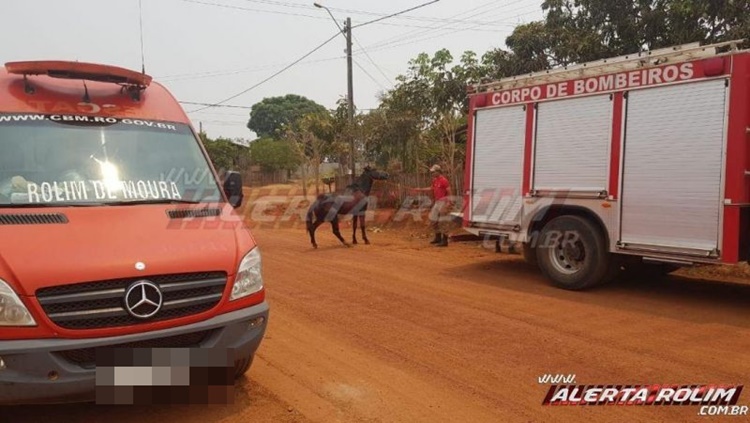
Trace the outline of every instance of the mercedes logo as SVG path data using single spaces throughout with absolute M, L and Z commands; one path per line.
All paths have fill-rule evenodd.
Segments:
M 131 285 L 126 291 L 124 299 L 125 310 L 132 316 L 139 319 L 147 319 L 154 316 L 162 307 L 163 299 L 162 293 L 157 285 L 147 280 L 139 280 Z

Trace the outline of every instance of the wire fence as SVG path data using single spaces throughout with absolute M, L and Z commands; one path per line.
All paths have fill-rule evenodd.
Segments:
M 408 201 L 418 195 L 432 196 L 431 192 L 416 194 L 412 191 L 416 188 L 426 188 L 431 187 L 432 177 L 428 174 L 398 174 L 391 175 L 387 181 L 375 181 L 370 195 L 377 198 L 379 207 L 389 208 L 402 206 Z M 451 184 L 452 195 L 460 196 L 463 192 L 463 174 L 446 176 Z M 336 192 L 343 192 L 350 183 L 349 176 L 343 176 L 341 177 L 336 177 L 332 189 Z
M 243 181 L 246 186 L 253 187 L 260 187 L 278 184 L 286 184 L 289 180 L 288 175 L 286 171 L 269 172 L 265 171 L 257 171 L 250 170 L 243 172 Z

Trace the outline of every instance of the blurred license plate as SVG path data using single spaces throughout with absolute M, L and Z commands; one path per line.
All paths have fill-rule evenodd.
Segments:
M 96 360 L 96 404 L 227 404 L 233 402 L 234 374 L 234 351 L 230 349 L 212 348 L 125 348 L 121 349 L 97 349 Z

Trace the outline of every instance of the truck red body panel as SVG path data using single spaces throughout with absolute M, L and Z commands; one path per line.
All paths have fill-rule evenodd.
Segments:
M 750 253 L 747 249 L 748 243 L 746 230 L 741 237 L 741 219 L 743 214 L 747 216 L 749 199 L 750 185 L 746 171 L 750 169 L 750 152 L 747 147 L 747 143 L 750 138 L 750 108 L 748 104 L 750 100 L 750 54 L 739 54 L 733 56 L 728 119 L 726 155 L 727 160 L 726 171 L 726 184 L 724 198 L 731 202 L 725 206 L 725 216 L 723 229 L 724 239 L 724 255 L 723 260 L 728 263 L 735 263 L 742 259 L 746 261 Z

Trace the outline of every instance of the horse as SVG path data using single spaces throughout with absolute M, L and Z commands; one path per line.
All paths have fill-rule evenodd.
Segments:
M 333 233 L 345 246 L 349 247 L 339 231 L 339 215 L 353 215 L 353 244 L 357 244 L 357 221 L 359 220 L 363 240 L 366 244 L 370 244 L 366 234 L 365 223 L 365 215 L 368 205 L 370 192 L 375 180 L 388 180 L 388 174 L 368 166 L 354 184 L 347 186 L 344 194 L 323 194 L 319 195 L 309 209 L 306 216 L 306 226 L 313 248 L 317 248 L 315 233 L 318 227 L 327 221 L 331 223 Z

